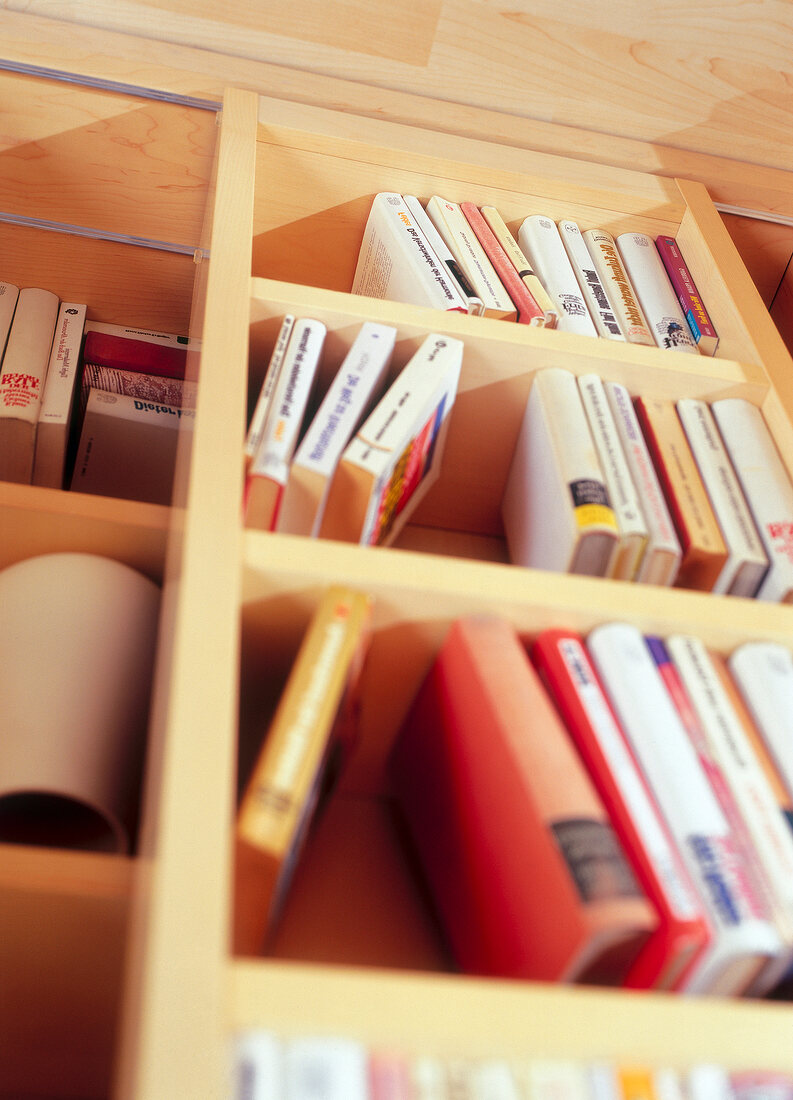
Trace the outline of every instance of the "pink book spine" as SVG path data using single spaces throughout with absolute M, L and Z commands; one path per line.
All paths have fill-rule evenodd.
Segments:
M 656 246 L 695 340 L 702 347 L 706 347 L 712 355 L 718 342 L 718 336 L 708 314 L 698 290 L 675 239 L 668 236 L 659 235 L 656 239 Z
M 514 267 L 476 205 L 470 202 L 462 202 L 460 207 L 518 311 L 518 323 L 534 325 L 545 325 L 545 314 L 518 275 Z

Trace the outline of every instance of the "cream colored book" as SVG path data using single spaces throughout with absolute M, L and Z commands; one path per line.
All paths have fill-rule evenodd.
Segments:
M 518 232 L 518 244 L 527 257 L 556 306 L 558 317 L 557 326 L 559 330 L 595 337 L 599 334 L 583 296 L 557 227 L 553 220 L 541 215 L 531 215 L 522 222 Z
M 520 277 L 543 312 L 546 328 L 556 328 L 559 317 L 556 306 L 527 257 L 523 252 L 496 208 L 489 205 L 480 207 L 482 215 Z
M 37 425 L 32 482 L 37 485 L 60 489 L 64 487 L 67 451 L 76 395 L 81 347 L 87 305 L 65 302 L 60 305 Z
M 649 328 L 658 346 L 691 354 L 700 354 L 654 242 L 647 234 L 635 232 L 621 233 L 616 239 L 616 244 L 626 272 L 640 304 Z
M 583 236 L 599 277 L 605 289 L 623 333 L 629 342 L 655 346 L 655 341 L 620 257 L 616 243 L 610 233 L 601 229 L 584 230 Z
M 625 342 L 626 338 L 615 315 L 613 308 L 577 223 L 569 218 L 558 222 L 559 232 L 590 313 L 601 337 L 618 341 Z

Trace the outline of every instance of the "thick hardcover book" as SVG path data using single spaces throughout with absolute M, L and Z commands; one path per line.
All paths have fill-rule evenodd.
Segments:
M 556 327 L 559 319 L 557 310 L 554 303 L 527 257 L 523 252 L 496 208 L 492 206 L 486 205 L 481 207 L 482 216 L 494 235 L 519 277 L 542 310 L 545 318 L 545 327 Z
M 596 337 L 598 332 L 579 287 L 577 279 L 554 221 L 541 215 L 531 215 L 522 222 L 518 232 L 518 244 L 522 251 L 526 254 L 548 293 L 554 302 L 558 313 L 557 328 L 561 330 Z
M 711 409 L 751 511 L 769 562 L 769 568 L 756 593 L 758 599 L 786 603 L 793 602 L 793 484 L 760 409 L 743 398 L 725 398 L 712 402 Z
M 677 576 L 681 558 L 681 548 L 665 498 L 662 490 L 628 390 L 620 383 L 604 382 L 606 395 L 629 468 L 640 499 L 649 537 L 635 579 L 643 583 L 672 586 Z
M 191 411 L 124 395 L 91 390 L 82 425 L 70 486 L 74 491 L 168 505 L 171 499 L 179 427 L 192 428 L 195 414 Z
M 101 332 L 87 324 L 83 352 L 83 363 L 102 367 L 137 371 L 174 378 L 185 378 L 188 350 L 185 345 L 159 342 Z
M 406 718 L 388 763 L 393 789 L 457 963 L 466 972 L 503 977 L 620 984 L 657 923 L 656 915 L 637 883 L 601 801 L 514 629 L 503 619 L 484 617 L 456 621 L 450 630 Z
M 361 420 L 378 397 L 385 382 L 398 330 L 390 326 L 368 322 L 363 324 L 349 352 L 340 366 L 301 441 L 292 461 L 275 528 L 282 532 L 314 536 L 318 534 L 330 484 L 343 452 Z
M 545 328 L 546 318 L 545 312 L 528 289 L 524 281 L 519 277 L 515 268 L 478 208 L 472 202 L 462 202 L 460 208 L 508 293 L 517 310 L 517 319 L 519 323 Z
M 436 195 L 427 202 L 426 211 L 441 237 L 455 257 L 475 292 L 484 304 L 484 315 L 498 319 L 517 320 L 517 310 L 498 274 L 459 205 Z
M 558 223 L 559 232 L 579 284 L 582 293 L 600 336 L 610 339 L 625 342 L 626 338 L 621 329 L 603 283 L 596 269 L 578 224 L 574 221 L 566 219 Z
M 463 341 L 430 333 L 391 384 L 344 451 L 332 478 L 319 533 L 321 537 L 370 545 L 383 545 L 392 542 L 439 474 L 445 441 L 462 365 Z
M 765 964 L 778 955 L 782 941 L 767 914 L 760 913 L 740 874 L 732 831 L 705 770 L 680 717 L 647 641 L 636 627 L 625 623 L 611 623 L 598 627 L 588 635 L 587 646 L 606 693 L 704 906 L 715 934 L 685 977 L 685 989 L 690 992 L 733 994 L 744 992 Z
M 327 331 L 323 323 L 313 319 L 300 319 L 295 322 L 273 392 L 271 401 L 259 443 L 248 470 L 245 488 L 245 522 L 248 527 L 265 531 L 274 530 L 290 466 L 300 435 L 310 399 L 315 386 L 321 354 Z
M 527 567 L 599 576 L 606 576 L 618 546 L 618 528 L 575 376 L 562 368 L 546 368 L 535 373 L 500 507 L 511 561 Z
M 695 399 L 685 398 L 677 401 L 677 411 L 727 548 L 727 560 L 712 589 L 714 593 L 751 597 L 755 595 L 768 567 L 768 560 L 744 495 L 707 402 Z
M 4 354 L 19 295 L 19 289 L 16 285 L 0 280 L 0 364 Z
M 408 207 L 402 194 L 384 192 L 375 195 L 365 229 L 352 286 L 352 293 L 445 310 L 469 312 L 469 305 L 457 283 L 442 264 Z
M 626 986 L 636 988 L 675 989 L 711 937 L 710 922 L 660 813 L 608 702 L 581 639 L 573 632 L 558 629 L 543 631 L 531 647 L 530 654 L 596 786 L 640 883 L 659 914 L 659 926 L 648 940 L 626 978 Z
M 644 233 L 630 232 L 620 234 L 615 241 L 625 269 L 638 298 L 646 320 L 654 338 L 659 347 L 693 353 L 698 351 L 662 261 L 651 237 Z
M 669 507 L 682 552 L 680 564 L 675 584 L 680 587 L 711 591 L 717 582 L 727 560 L 727 549 L 673 401 L 669 400 L 654 400 L 640 397 L 635 400 L 636 412 Z
M 639 499 L 601 378 L 593 373 L 579 376 L 578 382 L 583 403 L 619 529 L 619 545 L 608 574 L 615 579 L 635 580 L 648 541 L 649 533 Z
M 599 277 L 605 288 L 623 334 L 629 342 L 655 346 L 655 341 L 619 255 L 616 243 L 610 233 L 601 229 L 584 230 L 583 236 Z
M 669 236 L 659 235 L 656 239 L 656 246 L 691 332 L 694 340 L 702 353 L 713 356 L 717 350 L 719 338 L 710 318 L 691 274 L 675 239 Z
M 58 313 L 59 299 L 53 292 L 37 288 L 23 288 L 19 292 L 0 370 L 0 480 L 31 484 L 33 471 L 36 431 Z
M 484 315 L 485 305 L 475 292 L 457 260 L 446 244 L 416 196 L 404 195 L 404 200 L 417 225 L 423 232 L 429 244 L 442 264 L 447 270 L 453 282 L 457 285 L 468 305 L 468 312 L 473 315 Z
M 33 484 L 58 489 L 63 488 L 67 472 L 67 455 L 71 433 L 86 308 L 85 304 L 65 303 L 60 304 L 38 419 L 32 479 Z
M 354 742 L 354 699 L 368 640 L 371 601 L 366 595 L 338 585 L 327 590 L 311 619 L 241 799 L 235 827 L 235 875 L 234 948 L 237 953 L 258 954 L 278 918 L 311 823 L 323 794 L 327 794 Z
M 260 443 L 273 393 L 295 321 L 294 314 L 285 314 L 277 338 L 266 369 L 264 378 L 255 402 L 245 439 L 244 454 L 246 474 Z
M 772 756 L 790 797 L 793 797 L 793 692 L 793 652 L 779 643 L 764 641 L 751 641 L 738 646 L 728 657 L 729 669 Z

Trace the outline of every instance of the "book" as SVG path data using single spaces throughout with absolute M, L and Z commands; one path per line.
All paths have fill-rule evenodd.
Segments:
M 635 578 L 638 582 L 668 586 L 674 583 L 679 569 L 682 552 L 667 504 L 662 490 L 628 390 L 621 383 L 603 382 L 606 395 L 634 484 L 640 500 L 648 531 L 648 540 Z
M 81 375 L 79 413 L 82 418 L 90 390 L 94 389 L 141 398 L 146 401 L 180 407 L 195 408 L 197 396 L 197 382 L 134 370 L 128 370 L 85 363 Z
M 326 797 L 353 747 L 355 698 L 369 639 L 371 600 L 366 594 L 336 584 L 326 590 L 311 618 L 241 798 L 235 825 L 235 864 L 234 951 L 240 954 L 258 954 L 277 922 L 309 828 L 319 806 L 321 794 Z
M 691 332 L 699 351 L 710 356 L 714 355 L 718 346 L 719 338 L 706 309 L 690 271 L 684 259 L 677 241 L 672 237 L 659 234 L 656 238 L 656 246 Z
M 389 1050 L 375 1048 L 370 1050 L 368 1062 L 368 1088 L 367 1097 L 371 1100 L 412 1100 L 415 1096 L 411 1079 L 411 1064 L 409 1058 Z
M 362 326 L 310 422 L 292 460 L 277 519 L 276 531 L 313 536 L 318 534 L 330 484 L 342 454 L 358 425 L 378 396 L 386 378 L 397 335 L 395 327 L 366 322 Z
M 0 279 L 0 365 L 2 361 L 11 327 L 20 289 L 15 285 Z
M 681 556 L 675 583 L 677 587 L 711 591 L 718 579 L 727 560 L 727 549 L 681 423 L 673 400 L 660 400 L 638 397 L 634 403 L 638 419 L 668 505 L 681 549 Z
M 543 312 L 545 320 L 545 327 L 556 328 L 559 319 L 556 307 L 540 279 L 496 208 L 489 205 L 480 207 L 482 216 L 522 281 Z
M 517 322 L 545 328 L 546 318 L 545 312 L 529 290 L 526 284 L 518 275 L 517 271 L 477 206 L 470 202 L 461 202 L 460 208 L 511 299 L 517 311 Z
M 579 376 L 578 382 L 579 388 L 619 530 L 619 544 L 607 575 L 615 579 L 635 580 L 648 541 L 649 533 L 638 496 L 601 378 L 596 373 Z
M 618 546 L 618 528 L 575 376 L 563 368 L 546 368 L 535 373 L 502 497 L 501 510 L 511 562 L 527 567 L 605 577 Z
M 425 206 L 427 214 L 447 246 L 456 258 L 462 270 L 477 295 L 484 304 L 484 315 L 498 319 L 517 320 L 517 310 L 494 267 L 458 204 L 434 194 Z
M 364 1044 L 355 1040 L 333 1036 L 297 1036 L 286 1041 L 284 1055 L 284 1072 L 285 1090 L 281 1095 L 281 1100 L 341 1100 L 370 1100 L 367 1077 L 368 1051 Z
M 93 332 L 130 340 L 152 343 L 163 347 L 180 348 L 188 350 L 199 350 L 202 342 L 196 338 L 177 333 L 166 332 L 141 326 L 124 325 L 113 323 L 101 322 L 88 318 L 85 323 L 85 333 Z
M 743 993 L 769 959 L 777 957 L 781 942 L 773 924 L 756 913 L 738 876 L 730 827 L 695 749 L 685 729 L 648 644 L 638 628 L 628 623 L 612 622 L 596 627 L 587 637 L 586 646 L 605 691 L 707 913 L 714 934 L 685 977 L 685 991 L 721 995 Z
M 793 1100 L 793 1074 L 762 1069 L 742 1069 L 729 1072 L 730 1100 Z
M 290 466 L 298 442 L 310 399 L 316 382 L 321 354 L 327 332 L 326 326 L 316 319 L 300 318 L 294 324 L 274 389 L 259 443 L 250 464 L 246 478 L 244 507 L 246 527 L 267 531 L 274 530 Z
M 728 1072 L 723 1066 L 713 1063 L 700 1063 L 690 1067 L 684 1075 L 684 1080 L 687 1092 L 691 1100 L 734 1100 L 730 1085 Z
M 67 456 L 71 433 L 86 309 L 86 304 L 61 302 L 59 309 L 38 418 L 32 476 L 32 484 L 62 490 L 67 479 Z
M 655 342 L 635 293 L 620 258 L 616 244 L 611 234 L 601 229 L 591 229 L 583 231 L 583 236 L 596 270 L 611 303 L 620 327 L 628 342 L 655 346 Z
M 419 1054 L 412 1059 L 411 1070 L 411 1082 L 415 1095 L 411 1100 L 448 1100 L 446 1067 L 444 1061 L 439 1057 L 426 1054 Z
M 568 630 L 552 629 L 543 631 L 530 647 L 531 658 L 596 786 L 641 885 L 659 915 L 659 924 L 640 952 L 625 980 L 625 986 L 635 988 L 675 989 L 711 938 L 711 927 L 689 875 L 683 864 L 600 684 L 580 636 Z
M 587 1065 L 578 1059 L 554 1059 L 535 1056 L 521 1061 L 519 1065 L 519 1080 L 523 1091 L 522 1096 L 529 1097 L 533 1100 L 592 1100 L 592 1091 L 591 1080 Z
M 750 641 L 737 646 L 728 657 L 728 665 L 732 676 L 771 754 L 789 795 L 793 798 L 793 739 L 790 732 L 793 727 L 793 655 L 787 647 L 779 643 L 764 641 Z
M 793 484 L 760 409 L 743 398 L 722 398 L 711 403 L 711 410 L 747 501 L 769 562 L 769 567 L 756 593 L 756 599 L 786 603 L 793 602 Z
M 192 430 L 195 411 L 143 400 L 122 394 L 114 394 L 99 390 L 90 390 L 69 487 L 74 491 L 168 505 L 171 501 L 179 429 Z
M 751 597 L 755 595 L 768 567 L 768 561 L 749 508 L 708 404 L 698 399 L 684 398 L 677 401 L 677 411 L 727 548 L 727 559 L 711 590 L 715 593 Z
M 285 355 L 287 347 L 295 321 L 295 316 L 287 313 L 283 319 L 266 369 L 264 378 L 257 397 L 246 434 L 244 449 L 245 471 L 246 475 L 261 440 L 274 389 Z
M 522 1095 L 518 1088 L 518 1084 L 510 1066 L 506 1061 L 492 1058 L 478 1061 L 472 1066 L 473 1092 L 474 1100 L 521 1100 Z
M 617 235 L 616 245 L 625 270 L 638 299 L 648 325 L 658 347 L 696 354 L 698 349 L 682 311 L 666 270 L 653 241 L 646 233 L 628 232 Z
M 484 975 L 542 980 L 620 984 L 656 923 L 655 913 L 638 885 L 599 798 L 513 627 L 503 619 L 486 616 L 454 621 L 401 727 L 387 764 L 392 788 L 454 956 L 462 971 Z
M 101 331 L 87 322 L 83 350 L 83 364 L 88 365 L 134 371 L 173 378 L 185 378 L 187 363 L 187 345 L 115 334 Z
M 369 545 L 384 545 L 392 542 L 439 475 L 445 441 L 462 365 L 463 341 L 434 333 L 427 336 L 347 445 L 333 475 L 319 532 L 321 537 Z
M 284 1100 L 284 1043 L 271 1032 L 252 1028 L 235 1036 L 233 1073 L 234 1081 L 233 1100 Z
M 45 289 L 25 287 L 19 291 L 0 371 L 0 479 L 30 485 L 33 471 L 36 431 L 58 313 L 60 299 L 53 293 Z
M 595 337 L 598 333 L 581 292 L 574 272 L 556 225 L 552 219 L 539 215 L 529 215 L 521 224 L 518 233 L 518 245 L 526 255 L 556 307 L 558 315 L 557 329 Z
M 468 312 L 469 305 L 458 285 L 441 262 L 408 208 L 401 193 L 381 192 L 374 197 L 364 232 L 351 289 L 351 293 L 445 310 Z
M 441 263 L 447 270 L 451 278 L 457 285 L 468 305 L 468 312 L 473 315 L 483 315 L 485 311 L 484 303 L 476 294 L 457 260 L 448 247 L 416 196 L 404 195 L 404 200 L 409 211 Z
M 559 232 L 583 296 L 600 336 L 606 338 L 624 342 L 626 338 L 618 322 L 605 288 L 597 271 L 578 224 L 573 220 L 565 219 L 558 223 Z

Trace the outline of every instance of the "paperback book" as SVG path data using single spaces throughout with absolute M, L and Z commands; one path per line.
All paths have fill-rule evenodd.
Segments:
M 67 476 L 67 458 L 71 436 L 86 310 L 86 304 L 64 302 L 60 304 L 37 424 L 32 483 L 44 487 L 63 489 Z
M 656 239 L 656 246 L 689 327 L 693 338 L 700 352 L 713 356 L 717 350 L 719 339 L 693 278 L 674 237 L 659 235 Z
M 697 347 L 653 240 L 646 233 L 621 233 L 616 239 L 618 250 L 629 279 L 635 291 L 653 336 L 659 347 L 691 353 L 697 353 Z
M 599 334 L 588 309 L 555 222 L 551 219 L 540 215 L 531 215 L 522 221 L 518 234 L 518 245 L 529 259 L 556 307 L 558 315 L 557 329 L 595 337 Z

